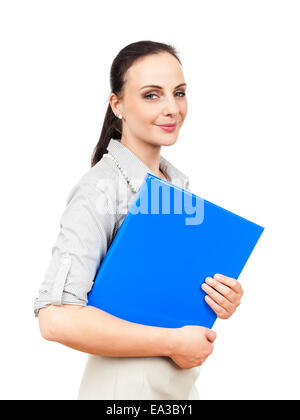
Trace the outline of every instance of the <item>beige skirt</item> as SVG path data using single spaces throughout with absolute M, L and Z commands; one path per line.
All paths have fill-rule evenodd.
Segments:
M 155 400 L 179 400 L 183 399 L 194 400 L 198 400 L 199 396 L 195 383 L 199 376 L 200 370 L 199 366 L 189 369 L 182 369 L 171 359 L 165 356 L 149 357 L 109 357 L 89 355 L 85 368 L 78 395 L 78 400 Z

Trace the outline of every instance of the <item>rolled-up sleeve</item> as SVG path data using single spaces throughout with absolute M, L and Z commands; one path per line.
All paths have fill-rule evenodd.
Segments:
M 51 304 L 55 305 L 72 304 L 85 306 L 87 302 L 87 296 L 92 287 L 96 273 L 106 254 L 112 240 L 115 224 L 114 214 L 110 210 L 110 204 L 107 194 L 92 185 L 84 185 L 78 184 L 72 190 L 67 200 L 66 207 L 60 219 L 60 230 L 51 251 L 52 257 L 34 303 L 34 313 L 37 317 L 39 309 Z

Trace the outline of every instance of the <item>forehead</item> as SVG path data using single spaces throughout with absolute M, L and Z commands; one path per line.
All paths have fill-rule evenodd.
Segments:
M 160 53 L 158 54 L 154 54 L 138 59 L 127 71 L 125 79 L 129 88 L 138 88 L 146 85 L 155 84 L 163 87 L 172 86 L 184 82 L 182 67 L 175 57 L 168 53 Z

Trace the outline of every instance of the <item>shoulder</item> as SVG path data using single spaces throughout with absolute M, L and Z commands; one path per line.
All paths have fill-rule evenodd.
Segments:
M 115 191 L 118 181 L 118 174 L 114 168 L 106 158 L 102 158 L 99 162 L 84 173 L 71 188 L 67 195 L 64 212 L 60 220 L 60 224 L 66 224 L 84 222 L 84 221 L 96 224 L 101 232 L 105 232 L 106 237 L 110 240 L 113 234 L 119 218 L 118 208 L 115 198 Z
M 97 164 L 90 168 L 85 172 L 71 188 L 67 196 L 66 203 L 68 205 L 76 195 L 81 194 L 87 197 L 94 203 L 97 198 L 101 197 L 105 197 L 111 199 L 115 194 L 119 177 L 116 169 L 107 158 L 102 158 Z

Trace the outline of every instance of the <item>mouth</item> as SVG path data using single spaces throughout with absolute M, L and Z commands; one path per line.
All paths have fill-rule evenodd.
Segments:
M 161 127 L 176 127 L 177 124 L 175 123 L 171 123 L 173 124 L 164 124 L 158 125 Z
M 157 125 L 157 126 L 166 132 L 172 132 L 176 129 L 177 125 L 176 122 L 175 124 L 171 124 Z

